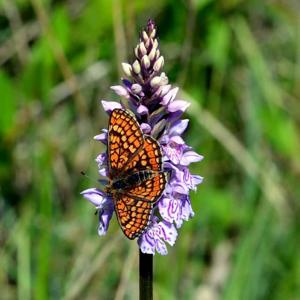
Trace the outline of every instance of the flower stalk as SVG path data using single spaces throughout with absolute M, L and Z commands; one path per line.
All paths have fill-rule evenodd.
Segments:
M 126 78 L 122 78 L 123 85 L 112 86 L 111 89 L 123 99 L 119 102 L 102 100 L 102 106 L 109 116 L 115 109 L 130 110 L 135 116 L 137 124 L 145 137 L 150 136 L 156 140 L 156 144 L 160 146 L 163 164 L 160 171 L 171 175 L 164 187 L 163 193 L 151 209 L 150 222 L 138 237 L 137 241 L 139 246 L 139 267 L 140 299 L 145 300 L 153 299 L 153 256 L 156 252 L 165 256 L 168 252 L 166 242 L 173 247 L 178 235 L 177 229 L 181 227 L 184 221 L 188 221 L 194 214 L 189 195 L 191 190 L 196 190 L 197 185 L 201 183 L 203 178 L 200 176 L 191 174 L 189 170 L 190 163 L 200 161 L 203 157 L 195 152 L 190 146 L 186 144 L 182 136 L 188 126 L 189 120 L 180 118 L 190 104 L 186 101 L 176 98 L 178 87 L 173 88 L 169 83 L 167 75 L 162 71 L 165 61 L 160 52 L 156 27 L 153 21 L 149 20 L 145 29 L 140 35 L 140 40 L 134 51 L 135 59 L 132 64 L 124 62 L 122 66 Z M 112 199 L 112 195 L 105 189 L 90 188 L 82 192 L 83 196 L 97 208 L 99 219 L 98 235 L 103 235 L 107 232 L 116 204 L 117 199 Z M 99 169 L 100 183 L 106 184 L 108 174 L 111 181 L 115 179 L 109 173 L 108 151 L 99 154 L 96 160 Z M 106 128 L 98 135 L 94 139 L 101 142 L 108 146 L 108 133 Z
M 139 251 L 139 299 L 142 300 L 152 300 L 153 298 L 153 255 L 143 253 L 140 249 Z

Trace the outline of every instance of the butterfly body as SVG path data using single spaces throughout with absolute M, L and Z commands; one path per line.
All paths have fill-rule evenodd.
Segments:
M 159 143 L 150 136 L 144 135 L 136 119 L 129 111 L 121 109 L 114 109 L 110 116 L 108 131 L 109 183 L 106 189 L 107 193 L 110 194 L 113 200 L 117 217 L 121 228 L 126 236 L 130 239 L 134 239 L 144 232 L 149 224 L 153 211 L 153 206 L 160 198 L 165 188 L 168 178 L 168 173 L 163 171 L 162 160 L 162 154 Z
M 126 177 L 122 178 L 116 178 L 118 179 L 112 181 L 111 185 L 111 189 L 117 191 L 121 191 L 135 186 L 140 184 L 146 180 L 149 179 L 153 178 L 157 173 L 149 170 L 146 170 L 137 172 L 131 174 Z

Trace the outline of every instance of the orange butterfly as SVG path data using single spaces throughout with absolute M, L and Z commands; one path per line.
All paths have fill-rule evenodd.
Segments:
M 143 233 L 149 224 L 152 214 L 154 204 L 159 200 L 165 188 L 168 178 L 168 172 L 162 171 L 162 154 L 159 143 L 153 138 L 147 135 L 144 135 L 137 121 L 130 111 L 121 109 L 114 109 L 110 116 L 108 130 L 108 155 L 109 183 L 106 189 L 107 193 L 110 194 L 113 200 L 116 214 L 121 228 L 128 239 L 134 239 Z

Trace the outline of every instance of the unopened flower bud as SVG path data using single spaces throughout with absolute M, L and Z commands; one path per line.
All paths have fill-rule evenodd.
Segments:
M 142 90 L 142 86 L 139 84 L 133 84 L 131 87 L 131 91 L 135 94 L 139 94 Z
M 147 54 L 147 50 L 145 46 L 144 42 L 141 42 L 139 45 L 139 49 L 141 53 L 143 56 Z
M 160 76 L 157 76 L 153 77 L 153 78 L 150 82 L 151 87 L 156 87 L 160 86 L 161 78 Z
M 145 46 L 147 49 L 150 45 L 150 39 L 149 39 L 145 40 L 144 44 L 145 42 Z
M 162 68 L 164 64 L 164 59 L 162 55 L 154 64 L 153 67 L 154 71 L 159 72 Z
M 120 96 L 129 97 L 129 95 L 127 89 L 122 86 L 118 85 L 114 86 L 111 86 L 111 88 L 114 92 Z
M 150 34 L 150 38 L 154 39 L 156 34 L 156 29 L 154 28 Z
M 160 55 L 160 52 L 158 48 L 156 51 L 156 59 L 158 59 Z
M 153 47 L 149 54 L 148 55 L 149 58 L 152 62 L 154 60 L 156 53 L 156 48 Z
M 137 45 L 134 50 L 135 55 L 138 59 L 139 55 L 139 51 L 138 53 L 139 48 Z
M 150 65 L 150 61 L 147 55 L 144 55 L 142 58 L 142 65 L 147 69 L 148 69 Z
M 144 31 L 142 32 L 142 36 L 144 40 L 145 41 L 149 39 L 149 38 L 146 32 Z
M 135 74 L 139 74 L 141 71 L 141 67 L 138 61 L 139 60 L 135 60 L 135 61 L 132 66 L 133 70 Z
M 164 85 L 168 84 L 168 78 L 164 72 L 162 72 L 160 76 L 161 78 L 160 86 L 161 84 L 161 86 Z
M 129 77 L 132 75 L 132 69 L 131 65 L 126 63 L 122 63 L 122 67 L 125 74 L 126 75 Z
M 126 63 L 122 63 L 122 67 L 125 74 L 126 75 L 129 77 L 133 76 L 132 75 L 132 68 L 130 64 Z

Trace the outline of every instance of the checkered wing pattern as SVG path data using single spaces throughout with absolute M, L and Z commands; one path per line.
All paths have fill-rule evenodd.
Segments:
M 150 136 L 145 135 L 144 141 L 144 145 L 143 146 L 137 154 L 131 161 L 131 162 L 123 169 L 129 173 L 132 173 L 137 172 L 142 170 L 146 170 L 159 171 L 162 169 L 162 158 L 161 149 L 159 143 L 154 139 Z
M 146 200 L 152 203 L 154 203 L 159 199 L 163 192 L 168 178 L 168 173 L 166 172 L 154 172 L 152 178 L 147 179 L 139 184 L 131 188 L 126 190 L 126 194 L 132 197 L 133 197 Z
M 123 189 L 112 190 L 111 192 L 115 205 L 115 211 L 121 228 L 126 236 L 130 239 L 134 239 L 144 232 L 150 221 L 154 205 L 164 191 L 167 180 L 167 173 L 162 171 L 162 154 L 159 143 L 151 137 L 143 134 L 138 123 L 133 115 L 128 111 L 121 109 L 116 109 L 112 111 L 109 122 L 108 136 L 109 174 L 110 180 L 115 181 L 117 180 L 126 182 L 127 178 L 137 178 L 135 182 L 131 183 L 129 188 L 125 183 Z
M 130 239 L 134 239 L 144 232 L 148 225 L 149 224 L 152 212 L 153 204 L 150 202 L 145 201 L 133 198 L 127 195 L 123 194 L 115 194 L 116 202 L 115 209 L 120 226 L 125 235 Z
M 143 134 L 137 122 L 134 117 L 130 113 L 125 110 L 120 109 L 116 109 L 112 111 L 110 116 L 108 132 L 108 144 L 109 166 L 109 172 L 111 179 L 121 173 L 126 166 L 133 158 L 143 146 L 144 142 Z

